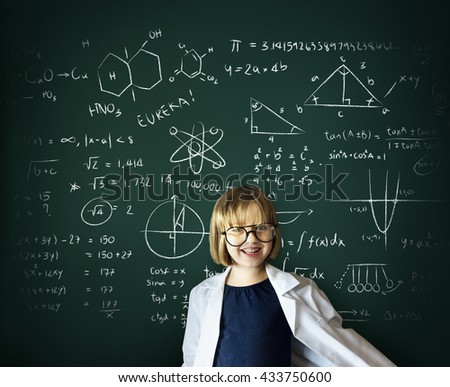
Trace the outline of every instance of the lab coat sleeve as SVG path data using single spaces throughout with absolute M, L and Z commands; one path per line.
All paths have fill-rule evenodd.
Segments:
M 336 311 L 325 294 L 320 290 L 314 282 L 310 282 L 310 286 L 304 287 L 301 298 L 310 309 L 311 313 L 302 313 L 301 318 L 303 327 L 308 327 L 308 332 L 310 336 L 307 340 L 311 340 L 310 347 L 314 347 L 321 350 L 316 351 L 337 366 L 396 366 L 392 362 L 370 343 L 352 329 L 342 327 L 342 318 Z
M 382 367 L 395 367 L 395 364 L 392 362 L 382 353 L 362 336 L 352 329 L 348 328 L 343 328 L 341 324 L 335 320 L 332 320 L 326 323 L 332 328 L 335 333 L 334 337 L 329 340 L 333 340 L 340 345 L 342 349 L 335 352 L 335 360 L 342 366 L 359 366 Z

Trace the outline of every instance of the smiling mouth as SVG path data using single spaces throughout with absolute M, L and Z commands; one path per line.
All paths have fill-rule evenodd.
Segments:
M 249 255 L 254 255 L 258 253 L 261 249 L 262 248 L 245 248 L 247 249 L 242 249 L 241 251 L 246 254 Z

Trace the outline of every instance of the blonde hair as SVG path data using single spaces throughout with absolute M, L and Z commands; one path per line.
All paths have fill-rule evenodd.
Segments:
M 210 245 L 210 253 L 214 262 L 226 266 L 230 266 L 233 262 L 228 253 L 226 243 L 225 236 L 221 234 L 228 228 L 234 225 L 241 225 L 244 220 L 246 211 L 248 207 L 251 203 L 256 203 L 260 210 L 260 218 L 257 219 L 258 223 L 270 222 L 275 225 L 278 225 L 275 209 L 272 203 L 258 187 L 252 186 L 241 186 L 236 188 L 233 188 L 226 192 L 219 198 L 214 207 L 211 218 L 210 225 L 209 241 Z M 278 228 L 272 244 L 272 249 L 267 259 L 274 259 L 278 254 L 281 247 L 281 237 Z

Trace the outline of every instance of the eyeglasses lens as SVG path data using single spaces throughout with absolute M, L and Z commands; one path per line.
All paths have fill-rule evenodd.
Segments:
M 275 228 L 273 224 L 266 223 L 259 225 L 255 226 L 253 230 L 248 231 L 243 227 L 230 227 L 226 232 L 226 236 L 228 243 L 234 246 L 239 246 L 245 243 L 248 238 L 249 233 L 253 232 L 256 236 L 256 238 L 262 242 L 269 242 L 273 240 L 275 236 Z

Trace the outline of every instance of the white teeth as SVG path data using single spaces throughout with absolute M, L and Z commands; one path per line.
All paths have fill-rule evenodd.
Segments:
M 244 252 L 249 253 L 254 253 L 260 250 L 258 249 L 260 248 L 257 248 L 253 249 L 245 249 Z

